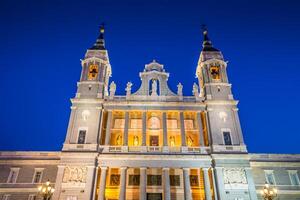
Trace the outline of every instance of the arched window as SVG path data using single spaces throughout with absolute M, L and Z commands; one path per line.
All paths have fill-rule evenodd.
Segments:
M 88 76 L 88 80 L 96 80 L 98 73 L 98 65 L 94 64 L 91 64 L 89 67 Z
M 210 69 L 210 73 L 213 80 L 220 80 L 220 67 L 218 66 L 211 66 Z
M 160 129 L 160 119 L 158 117 L 154 116 L 152 117 L 150 117 L 148 121 L 148 125 L 149 129 Z

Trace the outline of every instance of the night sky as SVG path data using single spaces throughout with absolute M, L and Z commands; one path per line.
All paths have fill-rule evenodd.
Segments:
M 202 46 L 201 24 L 207 24 L 210 37 L 215 47 L 221 50 L 228 63 L 228 72 L 229 80 L 232 84 L 234 97 L 239 100 L 240 118 L 244 136 L 249 152 L 257 153 L 300 153 L 300 104 L 300 1 L 263 1 L 259 0 L 215 1 L 193 1 L 155 0 L 143 1 L 139 0 L 119 1 L 72 1 L 42 0 L 30 1 L 0 0 L 0 65 L 1 69 L 0 88 L 1 93 L 0 100 L 1 109 L 0 120 L 1 129 L 0 150 L 61 150 L 65 138 L 70 112 L 70 98 L 74 97 L 81 70 L 80 60 L 84 57 L 87 48 L 91 47 L 99 33 L 99 26 L 102 22 L 106 23 L 105 39 L 112 67 L 112 79 L 117 85 L 117 94 L 125 94 L 126 82 L 133 81 L 133 92 L 140 86 L 138 73 L 143 70 L 144 65 L 155 59 L 162 64 L 170 74 L 169 85 L 175 93 L 178 82 L 182 82 L 184 95 L 191 95 L 193 83 L 197 81 L 195 74 L 197 63 Z

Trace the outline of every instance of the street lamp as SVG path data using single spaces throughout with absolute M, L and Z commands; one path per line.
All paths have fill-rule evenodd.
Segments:
M 278 191 L 277 190 L 275 187 L 270 187 L 269 184 L 266 183 L 264 187 L 260 192 L 264 200 L 272 200 L 276 198 L 277 196 Z
M 47 182 L 42 185 L 38 187 L 39 194 L 43 197 L 43 200 L 50 200 L 53 194 L 55 189 L 52 187 L 51 187 L 49 179 Z

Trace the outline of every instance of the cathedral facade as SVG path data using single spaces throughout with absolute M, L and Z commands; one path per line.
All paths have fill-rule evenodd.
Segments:
M 176 92 L 167 87 L 169 74 L 161 63 L 154 61 L 144 66 L 140 73 L 141 85 L 137 91 L 132 91 L 132 82 L 127 82 L 126 95 L 116 95 L 116 83 L 110 80 L 112 70 L 104 39 L 104 28 L 102 27 L 96 43 L 86 51 L 85 57 L 81 60 L 82 70 L 75 97 L 71 99 L 72 105 L 67 133 L 61 152 L 0 152 L 0 200 L 35 200 L 40 198 L 37 194 L 37 186 L 49 179 L 55 188 L 53 200 L 203 200 L 254 200 L 261 199 L 260 191 L 266 183 L 277 187 L 279 199 L 300 200 L 300 155 L 276 154 L 254 154 L 248 153 L 243 137 L 238 114 L 238 101 L 234 99 L 227 73 L 227 64 L 220 50 L 214 48 L 206 30 L 203 33 L 203 46 L 196 69 L 197 82 L 192 86 L 193 96 L 184 96 L 182 83 L 178 83 Z

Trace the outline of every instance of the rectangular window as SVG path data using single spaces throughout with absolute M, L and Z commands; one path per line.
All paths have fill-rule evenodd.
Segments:
M 170 129 L 178 129 L 178 126 L 177 119 L 167 119 L 167 128 Z
M 130 122 L 130 128 L 135 129 L 142 129 L 142 119 L 131 119 Z
M 170 175 L 170 186 L 180 186 L 180 175 Z
M 193 187 L 198 187 L 199 185 L 199 179 L 198 175 L 190 175 L 190 185 Z
M 119 186 L 120 182 L 120 175 L 118 174 L 113 174 L 111 175 L 110 176 L 110 186 Z
M 194 121 L 191 119 L 185 119 L 184 122 L 185 130 L 193 130 L 194 128 Z
M 125 125 L 125 119 L 121 119 L 119 118 L 118 120 L 118 118 L 114 120 L 114 128 L 117 129 L 124 129 Z
M 19 169 L 21 168 L 11 168 L 10 173 L 8 177 L 7 183 L 16 183 L 19 172 Z
M 37 195 L 31 194 L 30 193 L 28 200 L 36 200 L 37 199 L 36 196 Z
M 227 145 L 232 145 L 232 143 L 231 136 L 229 131 L 225 131 L 223 132 L 224 144 Z
M 140 184 L 140 175 L 129 175 L 128 185 L 131 186 L 139 186 Z
M 42 178 L 43 170 L 44 169 L 35 169 L 34 176 L 33 177 L 33 181 L 31 182 L 36 183 L 40 183 Z
M 291 170 L 289 171 L 288 171 L 291 183 L 291 185 L 299 186 L 300 184 L 299 178 L 297 172 L 297 170 Z
M 152 186 L 161 186 L 162 184 L 162 179 L 161 175 L 147 175 L 147 185 Z
M 86 130 L 79 130 L 78 140 L 78 144 L 84 144 L 85 142 L 86 134 Z
M 273 170 L 265 170 L 265 174 L 266 182 L 271 185 L 275 185 L 275 180 Z

